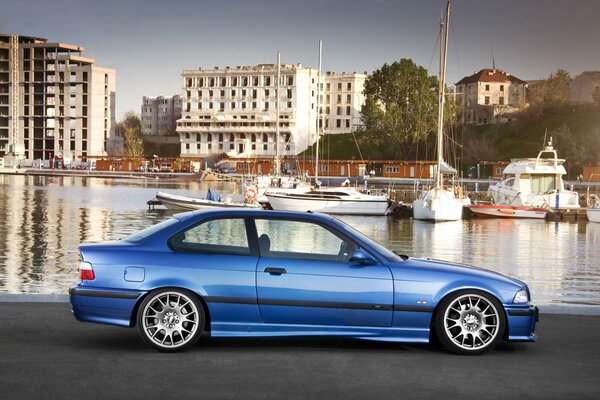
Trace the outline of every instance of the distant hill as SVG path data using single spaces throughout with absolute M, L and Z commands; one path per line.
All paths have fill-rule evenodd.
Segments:
M 544 135 L 547 129 L 548 139 L 553 136 L 553 145 L 558 151 L 559 157 L 564 158 L 573 163 L 600 163 L 600 110 L 596 107 L 579 105 L 551 111 L 539 118 L 533 118 L 524 113 L 519 120 L 507 123 L 463 127 L 464 160 L 466 165 L 475 164 L 480 160 L 492 161 L 523 157 L 535 157 L 543 145 Z M 320 157 L 324 159 L 361 159 L 356 142 L 361 143 L 361 137 L 369 133 L 355 133 L 357 134 L 328 135 L 320 139 Z M 362 159 L 376 159 L 375 152 L 361 145 Z M 316 154 L 314 144 L 299 156 L 312 157 Z

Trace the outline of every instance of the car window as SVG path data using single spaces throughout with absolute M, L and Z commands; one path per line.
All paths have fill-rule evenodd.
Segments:
M 206 221 L 177 234 L 170 241 L 171 245 L 175 250 L 239 255 L 246 255 L 250 254 L 244 218 L 227 218 L 225 219 L 217 219 Z
M 278 258 L 307 259 L 330 261 L 349 261 L 353 252 L 357 247 L 353 242 L 346 238 L 335 234 L 321 225 L 307 221 L 255 219 L 261 257 Z
M 123 239 L 124 241 L 134 243 L 138 243 L 154 234 L 155 233 L 178 223 L 179 221 L 176 219 L 172 218 L 135 233 Z

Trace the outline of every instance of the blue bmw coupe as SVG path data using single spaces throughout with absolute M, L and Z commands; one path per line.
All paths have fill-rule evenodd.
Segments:
M 116 242 L 81 245 L 80 283 L 70 289 L 70 301 L 77 320 L 137 328 L 142 339 L 157 350 L 168 352 L 179 351 L 194 345 L 204 332 L 216 337 L 301 336 L 340 336 L 370 340 L 427 343 L 436 336 L 447 349 L 460 354 L 479 354 L 494 348 L 502 339 L 510 341 L 534 341 L 538 310 L 530 302 L 530 294 L 526 284 L 515 279 L 487 270 L 435 260 L 410 258 L 391 252 L 343 222 L 327 215 L 256 210 L 230 209 L 184 213 Z

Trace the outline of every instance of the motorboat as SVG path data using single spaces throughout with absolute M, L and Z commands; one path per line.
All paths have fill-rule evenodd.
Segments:
M 586 213 L 588 220 L 592 222 L 600 223 L 600 200 L 598 197 L 594 196 L 595 200 L 593 204 L 592 204 L 587 208 Z
M 258 208 L 262 207 L 258 203 L 245 200 L 243 201 L 237 201 L 231 196 L 223 198 L 217 193 L 209 189 L 205 198 L 199 198 L 179 195 L 158 191 L 155 199 L 161 202 L 161 204 L 168 208 L 187 210 L 191 210 L 217 208 L 239 208 L 243 207 L 248 208 Z
M 567 172 L 562 164 L 566 160 L 558 158 L 556 150 L 552 147 L 552 137 L 547 145 L 539 152 L 537 158 L 512 159 L 510 164 L 503 170 L 503 181 L 489 187 L 488 192 L 494 204 L 499 205 L 508 205 L 520 207 L 550 208 L 559 209 L 580 209 L 578 193 L 565 189 L 562 177 Z M 541 157 L 549 153 L 552 157 Z
M 469 208 L 477 217 L 494 218 L 514 218 L 537 219 L 545 219 L 549 210 L 542 208 L 528 207 L 504 205 L 482 204 L 470 205 Z
M 273 210 L 288 211 L 299 211 L 304 212 L 308 211 L 332 214 L 359 215 L 383 216 L 389 214 L 391 203 L 386 194 L 375 194 L 363 193 L 351 187 L 329 187 L 325 188 L 316 188 L 305 190 L 299 190 L 292 192 L 286 192 L 268 191 L 264 194 Z

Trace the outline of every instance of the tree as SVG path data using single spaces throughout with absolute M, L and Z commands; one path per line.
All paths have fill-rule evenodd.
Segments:
M 144 143 L 141 137 L 141 122 L 139 117 L 132 111 L 128 111 L 125 115 L 125 118 L 116 125 L 116 135 L 124 138 L 124 156 L 140 158 L 144 156 Z
M 569 84 L 572 78 L 568 72 L 562 69 L 558 69 L 555 73 L 551 73 L 548 78 L 535 83 L 530 86 L 528 95 L 530 107 L 530 112 L 535 116 L 541 116 L 551 111 L 562 107 L 569 103 L 570 93 L 570 88 Z
M 374 146 L 378 149 L 381 156 L 388 158 L 405 158 L 410 155 L 413 147 L 425 142 L 430 135 L 437 130 L 438 90 L 438 78 L 429 75 L 426 69 L 416 65 L 411 59 L 402 59 L 398 62 L 384 65 L 366 80 L 364 92 L 366 98 L 361 113 L 366 133 L 366 144 Z M 448 103 L 448 109 L 447 120 L 453 119 L 451 103 Z
M 592 93 L 592 98 L 595 104 L 600 107 L 600 85 L 597 85 Z

